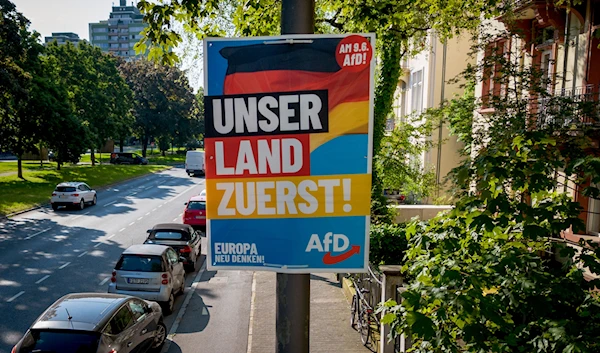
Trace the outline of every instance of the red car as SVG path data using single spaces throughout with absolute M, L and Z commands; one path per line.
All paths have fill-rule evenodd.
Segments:
M 203 193 L 193 197 L 186 203 L 186 207 L 183 216 L 183 223 L 190 225 L 195 228 L 206 227 L 206 195 Z

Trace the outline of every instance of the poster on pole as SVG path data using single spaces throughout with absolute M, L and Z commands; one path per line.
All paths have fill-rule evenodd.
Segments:
M 212 270 L 262 270 L 286 273 L 339 272 L 365 272 L 368 264 L 369 242 L 374 84 L 374 34 L 353 34 L 349 35 L 289 35 L 273 37 L 230 38 L 209 38 L 204 41 L 205 141 L 207 216 L 207 267 Z

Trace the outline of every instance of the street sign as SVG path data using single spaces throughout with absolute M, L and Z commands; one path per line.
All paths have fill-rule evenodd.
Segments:
M 262 270 L 289 273 L 334 272 L 357 272 L 366 271 L 368 261 L 373 115 L 374 34 L 354 35 L 294 35 L 232 39 L 212 38 L 204 40 L 205 74 L 205 144 L 207 205 L 208 269 Z

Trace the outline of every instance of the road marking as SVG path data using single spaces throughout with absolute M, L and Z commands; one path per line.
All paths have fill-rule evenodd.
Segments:
M 193 282 L 190 289 L 187 293 L 184 301 L 178 312 L 177 316 L 172 325 L 161 353 L 165 353 L 168 352 L 171 343 L 173 339 L 176 334 L 178 327 L 184 315 L 192 295 L 196 292 L 196 288 L 199 282 L 202 275 L 206 269 L 206 261 L 204 261 Z
M 71 219 L 73 220 L 77 219 L 83 216 L 84 215 L 86 215 L 90 213 L 89 211 L 87 212 L 82 214 L 74 217 Z
M 71 262 L 68 262 L 59 267 L 59 269 L 63 269 L 68 266 Z
M 181 217 L 183 213 L 181 213 L 177 216 L 180 217 Z
M 143 219 L 143 215 L 142 217 L 140 217 L 136 220 L 138 221 Z
M 118 231 L 120 232 L 124 231 L 126 228 L 122 228 Z
M 110 279 L 110 277 L 106 277 L 105 279 L 101 281 L 99 285 L 102 286 L 106 284 Z
M 103 207 L 106 207 L 113 204 L 117 202 L 117 200 L 113 201 L 104 205 Z
M 38 235 L 46 232 L 50 230 L 52 228 L 47 228 L 47 229 L 40 231 L 29 236 L 23 239 L 27 240 L 32 238 Z
M 252 286 L 251 302 L 250 311 L 250 316 L 249 325 L 248 340 L 247 353 L 251 353 L 252 349 L 252 340 L 253 328 L 252 330 L 255 307 L 256 287 L 256 272 L 253 273 Z
M 171 199 L 165 203 L 168 203 L 176 199 L 186 193 L 190 190 L 198 186 L 199 185 L 194 185 L 188 188 L 184 191 Z
M 177 217 L 173 219 L 173 222 L 175 222 L 180 218 L 178 217 Z
M 152 212 L 157 210 L 157 208 L 154 208 L 152 211 Z
M 106 238 L 109 239 L 113 238 L 116 234 L 113 234 L 109 236 Z
M 6 300 L 6 302 L 11 302 L 13 301 L 25 293 L 25 291 L 22 291 L 12 297 Z
M 43 277 L 42 278 L 35 282 L 35 284 L 39 284 L 51 276 L 49 275 L 47 275 Z
M 150 212 L 149 212 L 144 215 L 146 216 L 150 215 Z
M 89 252 L 85 251 L 79 255 L 78 254 L 78 258 L 80 258 L 87 254 Z
M 98 247 L 104 243 L 98 242 L 100 243 L 97 243 L 95 246 L 94 244 L 94 248 Z
M 132 196 L 138 193 L 136 192 L 134 192 L 132 193 L 127 196 Z
M 150 187 L 147 187 L 143 190 L 148 190 L 154 187 L 152 186 L 148 186 Z
M 134 224 L 136 222 L 132 222 L 127 226 L 130 226 Z
M 163 206 L 163 205 L 162 204 L 157 207 L 159 208 Z

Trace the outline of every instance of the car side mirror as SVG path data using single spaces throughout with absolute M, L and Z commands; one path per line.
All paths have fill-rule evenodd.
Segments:
M 153 311 L 152 307 L 148 306 L 146 307 L 145 308 L 145 313 L 148 314 L 152 313 Z
M 185 202 L 184 205 L 187 205 L 188 203 L 189 202 Z
M 149 228 L 146 232 L 146 233 L 150 233 L 151 231 Z
M 179 258 L 179 262 L 184 262 L 187 260 L 185 258 L 180 256 Z

